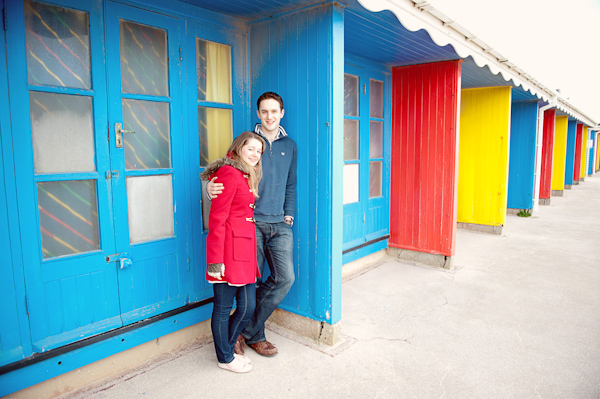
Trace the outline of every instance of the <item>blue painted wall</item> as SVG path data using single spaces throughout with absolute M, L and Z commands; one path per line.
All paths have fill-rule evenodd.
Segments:
M 252 100 L 267 90 L 278 92 L 284 100 L 285 115 L 281 123 L 298 147 L 297 211 L 294 227 L 296 281 L 281 307 L 298 314 L 331 323 L 339 321 L 341 317 L 341 268 L 342 234 L 333 235 L 334 227 L 342 225 L 343 91 L 344 56 L 343 51 L 343 10 L 339 5 L 324 4 L 250 24 L 250 80 Z
M 567 141 L 566 157 L 565 174 L 565 185 L 573 185 L 575 154 L 577 120 L 569 120 L 568 124 Z
M 534 191 L 535 158 L 538 106 L 538 102 L 521 102 L 512 104 L 511 113 L 510 151 L 507 206 L 508 208 L 521 209 L 532 209 L 533 205 Z
M 0 312 L 0 367 L 23 358 L 25 353 L 31 353 L 31 348 L 25 303 L 25 291 L 21 258 L 19 234 L 16 215 L 17 211 L 14 174 L 12 145 L 10 129 L 9 105 L 6 101 L 0 109 L 0 251 L 3 255 L 3 265 L 0 269 L 0 301 L 2 305 L 2 312 Z M 0 48 L 0 97 L 8 100 L 8 88 L 6 62 L 6 49 L 3 44 Z M 4 44 L 5 39 L 3 31 L 2 40 Z
M 587 173 L 588 175 L 592 175 L 594 171 L 593 169 L 594 159 L 594 154 L 596 149 L 597 143 L 596 133 L 597 132 L 589 130 L 589 139 L 592 140 L 592 146 L 588 151 L 588 158 Z

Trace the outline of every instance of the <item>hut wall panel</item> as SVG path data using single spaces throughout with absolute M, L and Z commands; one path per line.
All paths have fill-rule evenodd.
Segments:
M 552 190 L 560 191 L 564 190 L 564 180 L 566 160 L 567 141 L 568 121 L 568 116 L 556 116 L 554 142 L 553 170 L 552 173 Z
M 549 199 L 551 196 L 552 170 L 553 160 L 554 145 L 555 123 L 556 109 L 549 109 L 544 112 L 542 146 L 541 169 L 540 191 L 539 196 L 540 199 Z
M 565 185 L 572 185 L 573 183 L 574 166 L 575 160 L 575 150 L 577 134 L 577 123 L 575 120 L 571 120 L 568 122 L 567 135 L 566 153 L 564 181 Z
M 294 257 L 296 280 L 282 304 L 282 308 L 301 315 L 333 323 L 341 319 L 341 276 L 342 234 L 334 235 L 332 225 L 342 225 L 342 167 L 332 167 L 343 163 L 343 9 L 335 4 L 325 4 L 250 24 L 250 80 L 252 104 L 264 91 L 278 92 L 283 97 L 285 114 L 280 123 L 297 145 L 297 193 L 294 232 Z M 258 120 L 253 108 L 253 123 Z
M 458 107 L 460 99 L 460 60 L 395 68 L 393 74 L 391 181 L 390 246 L 424 252 L 450 256 L 454 254 L 456 226 L 458 119 Z
M 521 102 L 512 104 L 511 109 L 510 157 L 507 207 L 517 209 L 532 209 L 534 193 L 534 185 L 536 154 L 536 142 L 538 111 L 539 107 L 537 102 Z
M 502 226 L 505 222 L 507 199 L 508 161 L 509 157 L 511 94 L 511 87 L 468 89 L 462 90 L 461 100 L 458 205 L 458 222 L 495 226 Z

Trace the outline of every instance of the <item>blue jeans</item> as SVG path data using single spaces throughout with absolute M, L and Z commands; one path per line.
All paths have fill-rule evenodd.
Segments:
M 256 300 L 256 308 L 254 313 L 241 334 L 249 345 L 266 340 L 264 329 L 265 322 L 272 313 L 276 309 L 287 294 L 295 280 L 293 257 L 293 235 L 291 227 L 284 222 L 276 223 L 257 222 L 255 223 L 257 244 L 257 262 L 262 275 L 265 259 L 270 267 L 270 276 L 264 281 L 257 283 Z
M 234 360 L 234 347 L 236 339 L 251 316 L 255 308 L 256 300 L 256 284 L 249 284 L 238 287 L 230 286 L 226 283 L 214 283 L 213 288 L 214 292 L 213 309 L 211 322 L 211 326 L 217 358 L 219 363 L 229 363 Z M 236 299 L 237 305 L 235 312 L 230 315 L 234 298 Z

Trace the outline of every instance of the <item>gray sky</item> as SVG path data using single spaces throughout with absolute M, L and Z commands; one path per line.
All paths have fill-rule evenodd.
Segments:
M 429 0 L 430 3 L 470 31 L 548 88 L 561 90 L 561 94 L 574 106 L 600 124 L 600 0 Z

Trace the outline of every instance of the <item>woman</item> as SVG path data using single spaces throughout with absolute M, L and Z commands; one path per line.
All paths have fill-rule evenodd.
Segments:
M 244 132 L 233 141 L 225 157 L 211 163 L 200 176 L 204 180 L 215 178 L 225 186 L 224 192 L 212 200 L 209 218 L 209 232 L 207 238 L 207 280 L 213 284 L 214 298 L 211 324 L 215 348 L 220 368 L 238 373 L 249 372 L 252 368 L 249 358 L 234 353 L 235 340 L 253 313 L 255 306 L 255 282 L 260 275 L 256 259 L 256 235 L 254 223 L 254 202 L 258 195 L 258 186 L 262 175 L 261 156 L 265 148 L 265 141 L 254 133 Z M 237 304 L 235 312 L 230 315 L 235 297 Z

